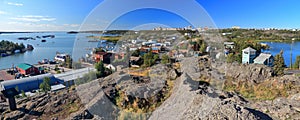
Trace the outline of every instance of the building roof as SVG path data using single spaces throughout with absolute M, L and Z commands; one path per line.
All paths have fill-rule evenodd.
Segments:
M 224 45 L 234 45 L 236 43 L 232 42 L 224 42 Z
M 17 67 L 21 69 L 26 70 L 34 66 L 26 63 L 20 63 L 22 64 L 18 64 Z
M 139 57 L 137 57 L 131 56 L 130 59 L 130 61 L 137 61 L 141 58 Z
M 248 52 L 252 51 L 256 52 L 256 50 L 250 47 L 248 47 L 242 50 L 243 51 L 247 51 Z
M 96 70 L 95 68 L 81 68 L 83 69 L 72 70 L 64 73 L 58 74 L 53 75 L 56 76 L 54 77 L 60 80 L 63 80 L 65 82 L 77 79 L 77 78 L 81 78 L 82 77 L 86 74 L 93 71 L 97 71 Z
M 105 55 L 109 53 L 106 52 L 96 52 L 95 55 Z
M 159 50 L 159 48 L 155 47 L 150 48 L 153 50 Z
M 254 62 L 257 63 L 262 63 L 266 60 L 270 58 L 272 55 L 271 54 L 261 53 L 259 56 L 254 59 Z
M 55 91 L 60 90 L 65 88 L 67 87 L 62 84 L 58 84 L 56 85 L 52 85 L 51 87 L 51 91 Z
M 48 73 L 49 74 L 45 74 L 36 76 L 28 77 L 20 79 L 10 80 L 1 82 L 0 84 L 1 88 L 0 86 L 0 91 L 1 91 L 11 88 L 15 88 L 17 85 L 20 90 L 27 89 L 31 89 L 29 88 L 35 89 L 39 87 L 39 83 L 42 83 L 44 78 L 47 77 L 51 78 L 50 79 L 50 82 L 55 83 L 53 82 L 59 81 L 59 80 L 55 78 L 52 74 Z M 27 91 L 25 90 L 24 90 L 25 92 Z

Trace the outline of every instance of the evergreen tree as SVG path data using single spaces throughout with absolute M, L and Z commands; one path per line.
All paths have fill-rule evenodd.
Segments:
M 235 61 L 235 57 L 233 53 L 229 53 L 227 56 L 226 61 L 229 63 L 233 63 Z
M 43 81 L 40 85 L 39 88 L 44 92 L 50 91 L 51 89 L 50 82 L 50 78 L 49 77 L 45 77 Z
M 205 53 L 206 51 L 207 46 L 205 42 L 203 41 L 201 45 L 199 50 L 201 53 Z
M 95 64 L 95 68 L 97 71 L 97 77 L 100 78 L 98 77 L 103 77 L 105 74 L 105 68 L 103 62 L 104 61 L 100 61 Z
M 132 56 L 139 57 L 140 53 L 140 50 L 139 49 L 135 50 L 132 54 Z
M 300 66 L 300 56 L 298 56 L 297 55 L 296 60 L 294 63 L 292 67 L 296 69 L 299 69 L 300 68 L 299 64 Z
M 161 62 L 162 64 L 166 64 L 170 62 L 169 60 L 169 56 L 165 54 L 161 56 L 163 57 L 162 58 Z
M 285 65 L 283 55 L 283 50 L 281 50 L 279 54 L 276 55 L 274 59 L 275 59 L 274 62 L 274 67 L 273 67 L 275 75 L 280 76 L 284 75 L 284 71 Z

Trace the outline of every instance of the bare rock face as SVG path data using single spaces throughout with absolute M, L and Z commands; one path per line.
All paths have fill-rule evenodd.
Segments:
M 291 100 L 300 101 L 300 93 L 298 93 L 296 94 L 292 95 L 288 98 Z
M 176 69 L 171 69 L 171 71 L 170 69 L 168 73 L 169 79 L 174 80 L 178 77 L 178 71 L 177 73 Z
M 83 105 L 85 106 L 85 109 L 82 110 L 77 112 L 70 115 L 69 119 L 79 120 L 84 119 L 116 119 L 118 114 L 118 109 L 108 98 L 105 94 L 103 90 L 104 85 L 106 88 L 108 84 L 112 84 L 110 83 L 101 83 L 102 82 L 106 81 L 102 79 L 98 79 L 100 80 L 95 80 L 88 83 L 82 84 L 78 86 L 77 87 L 77 93 L 81 100 Z M 110 81 L 113 82 L 115 81 Z
M 264 118 L 265 119 L 272 119 L 268 115 L 254 110 L 250 108 L 245 107 L 246 101 L 239 96 L 235 94 L 229 94 L 218 91 L 210 87 L 204 87 L 198 83 L 198 85 L 203 89 L 193 90 L 196 83 L 185 73 L 181 78 L 177 79 L 179 86 L 175 89 L 173 94 L 158 108 L 154 111 L 152 115 L 149 119 L 151 120 L 162 119 L 170 120 L 175 119 L 186 120 L 186 119 L 190 120 L 199 119 L 207 120 L 216 119 L 227 119 L 232 120 L 230 119 L 249 120 L 255 120 Z
M 181 77 L 177 78 L 175 82 L 175 86 L 173 90 L 173 94 L 158 108 L 154 111 L 149 119 L 151 120 L 155 120 L 159 119 L 168 120 L 178 119 L 182 120 L 199 119 L 209 120 L 214 119 L 237 119 L 241 120 L 272 119 L 267 115 L 259 111 L 246 107 L 247 101 L 238 95 L 237 94 L 224 92 L 217 90 L 209 86 L 209 83 L 194 81 L 197 80 L 199 76 L 198 69 L 192 69 L 197 66 L 197 62 L 195 64 L 187 64 L 182 68 L 183 73 Z M 186 58 L 183 62 L 185 63 L 191 61 L 197 61 L 196 58 Z
M 243 65 L 232 63 L 234 64 L 227 64 L 225 68 L 224 67 L 224 71 L 227 77 L 228 75 L 234 79 L 244 81 L 249 81 L 255 83 L 260 83 L 269 78 L 273 77 L 273 71 L 271 68 L 264 65 L 253 64 L 247 65 Z
M 79 100 L 77 95 L 74 90 L 64 90 L 57 93 L 42 94 L 31 97 L 26 98 L 19 100 L 17 100 L 17 105 L 18 109 L 14 111 L 10 111 L 6 109 L 6 111 L 1 115 L 4 117 L 0 118 L 6 120 L 17 119 L 25 119 L 23 120 L 30 119 L 38 119 L 36 118 L 43 119 L 64 119 L 68 117 L 71 110 L 71 109 L 75 111 L 80 109 L 81 107 L 80 100 Z M 48 117 L 51 116 L 53 117 Z
M 259 110 L 263 111 L 263 112 L 268 114 L 274 118 L 279 119 L 300 119 L 300 106 L 299 101 L 287 99 L 288 98 L 278 98 L 272 101 L 263 101 L 252 104 L 253 108 L 257 108 Z

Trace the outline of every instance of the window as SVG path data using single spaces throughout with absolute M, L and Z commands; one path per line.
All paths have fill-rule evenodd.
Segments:
M 244 52 L 244 54 L 250 54 L 248 52 Z

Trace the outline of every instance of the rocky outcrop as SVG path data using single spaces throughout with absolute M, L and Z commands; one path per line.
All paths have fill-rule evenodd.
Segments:
M 267 114 L 268 114 L 274 118 L 279 119 L 300 119 L 300 105 L 299 103 L 300 101 L 288 99 L 286 98 L 276 98 L 275 100 L 271 101 L 263 101 L 257 102 L 253 104 L 252 103 L 252 107 L 257 109 Z
M 272 119 L 265 114 L 259 115 L 255 114 L 253 109 L 245 107 L 246 101 L 236 94 L 224 93 L 220 91 L 217 91 L 210 87 L 208 87 L 205 89 L 198 89 L 192 90 L 194 85 L 197 84 L 201 86 L 198 82 L 193 82 L 187 74 L 183 74 L 182 78 L 177 79 L 179 85 L 169 99 L 166 100 L 158 109 L 154 111 L 150 119 L 164 119 L 168 120 L 175 119 L 179 119 L 183 120 L 188 119 L 201 119 L 205 120 L 216 119 L 232 119 L 253 120 L 265 118 L 266 119 Z
M 272 68 L 268 67 L 264 65 L 255 64 L 243 65 L 235 63 L 228 63 L 223 65 L 226 65 L 224 66 L 223 66 L 223 70 L 226 75 L 226 76 L 231 77 L 236 80 L 239 81 L 245 81 L 255 83 L 257 84 L 262 82 L 265 80 L 269 79 L 273 77 L 273 72 Z
M 62 90 L 64 91 L 50 93 L 48 94 L 42 94 L 31 97 L 26 98 L 19 100 L 17 100 L 17 104 L 18 110 L 12 111 L 7 110 L 7 108 L 2 114 L 2 118 L 0 118 L 6 120 L 15 119 L 38 119 L 36 118 L 42 119 L 64 119 L 68 117 L 70 113 L 71 112 L 75 112 L 81 108 L 80 100 L 79 100 L 75 90 Z M 49 116 L 53 116 L 51 117 L 49 118 Z
M 247 107 L 246 108 L 247 101 L 241 97 L 236 94 L 232 93 L 223 92 L 215 89 L 209 86 L 209 83 L 196 81 L 200 76 L 197 71 L 197 69 L 193 69 L 196 64 L 185 64 L 185 67 L 183 67 L 183 75 L 175 81 L 175 86 L 173 90 L 173 94 L 158 108 L 154 111 L 150 119 L 163 119 L 167 120 L 176 119 L 183 119 L 181 120 L 190 119 L 202 119 L 206 120 L 211 119 L 238 119 L 245 120 L 268 119 L 272 119 L 267 115 L 265 114 Z M 183 64 L 189 61 L 194 61 L 198 59 L 194 58 L 186 58 L 186 60 L 183 60 Z
M 98 79 L 85 84 L 80 85 L 76 87 L 77 93 L 81 99 L 82 103 L 85 107 L 84 109 L 80 111 L 70 115 L 69 119 L 91 119 L 91 117 L 94 119 L 116 119 L 118 115 L 118 108 L 113 103 L 105 94 L 103 90 L 103 87 L 109 85 L 114 80 L 110 79 L 112 81 L 107 81 L 102 79 Z

